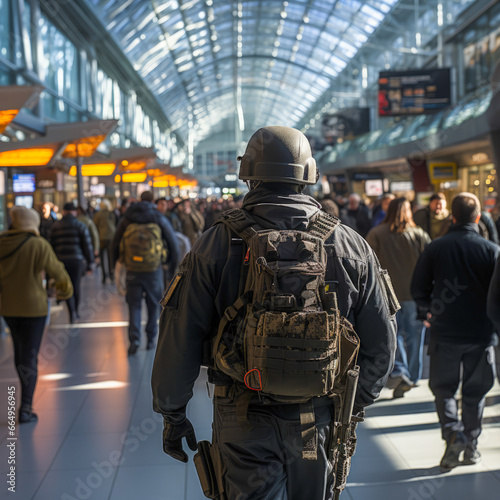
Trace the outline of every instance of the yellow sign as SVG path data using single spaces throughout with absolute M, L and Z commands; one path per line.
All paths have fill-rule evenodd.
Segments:
M 429 177 L 432 183 L 437 183 L 449 181 L 453 181 L 458 179 L 458 170 L 456 162 L 432 162 L 428 164 L 429 173 Z

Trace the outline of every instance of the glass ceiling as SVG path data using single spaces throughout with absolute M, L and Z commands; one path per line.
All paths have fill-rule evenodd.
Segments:
M 155 95 L 175 130 L 188 142 L 190 129 L 193 144 L 229 126 L 231 131 L 238 127 L 247 136 L 261 126 L 273 124 L 295 125 L 323 94 L 379 25 L 398 0 L 296 0 L 292 1 L 260 0 L 87 0 L 95 9 L 107 28 L 114 36 L 138 72 Z

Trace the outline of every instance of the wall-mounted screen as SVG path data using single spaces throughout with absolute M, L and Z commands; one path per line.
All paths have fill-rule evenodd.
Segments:
M 436 112 L 451 105 L 450 68 L 403 71 L 382 71 L 379 75 L 378 107 L 380 116 L 413 115 Z
M 365 183 L 365 194 L 368 196 L 381 196 L 383 193 L 383 180 L 381 179 L 373 179 L 371 180 L 366 180 Z
M 29 209 L 34 207 L 33 206 L 33 196 L 25 195 L 27 196 L 16 196 L 15 199 L 15 205 L 18 206 L 23 206 Z
M 35 174 L 13 174 L 13 192 L 16 193 L 30 192 L 34 192 L 36 188 Z

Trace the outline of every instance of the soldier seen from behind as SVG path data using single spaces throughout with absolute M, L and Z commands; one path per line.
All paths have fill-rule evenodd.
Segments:
M 335 465 L 348 464 L 354 448 L 353 426 L 363 418 L 363 409 L 377 398 L 393 367 L 396 333 L 394 316 L 398 306 L 388 278 L 368 244 L 355 232 L 327 214 L 314 199 L 302 193 L 305 186 L 317 183 L 318 173 L 307 139 L 300 131 L 286 127 L 264 127 L 253 135 L 241 160 L 240 176 L 250 187 L 241 208 L 225 212 L 219 221 L 199 238 L 164 295 L 159 338 L 152 375 L 154 409 L 164 417 L 163 450 L 174 458 L 187 463 L 182 441 L 183 437 L 193 451 L 197 448 L 194 430 L 185 414 L 202 363 L 209 366 L 209 379 L 214 386 L 213 443 L 201 441 L 195 461 L 205 495 L 215 498 L 234 500 L 241 498 L 264 499 L 321 500 L 337 498 L 345 485 L 340 473 L 335 485 Z

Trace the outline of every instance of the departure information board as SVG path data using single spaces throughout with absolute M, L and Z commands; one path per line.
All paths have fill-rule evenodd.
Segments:
M 412 115 L 436 112 L 450 105 L 450 68 L 403 71 L 384 71 L 379 73 L 379 89 L 378 93 L 379 115 L 384 116 Z

